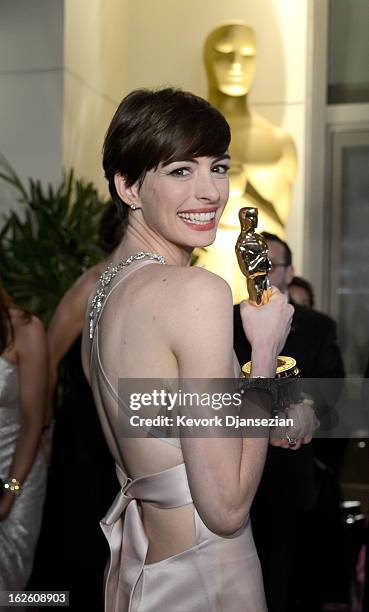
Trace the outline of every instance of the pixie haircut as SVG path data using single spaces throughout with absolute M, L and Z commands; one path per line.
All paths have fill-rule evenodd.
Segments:
M 289 286 L 290 287 L 292 286 L 301 288 L 306 291 L 309 297 L 310 305 L 311 308 L 314 308 L 314 291 L 312 286 L 310 282 L 305 279 L 301 277 L 295 276 L 292 280 Z
M 111 122 L 106 135 L 103 148 L 103 165 L 111 196 L 121 212 L 121 216 L 128 218 L 128 206 L 123 206 L 115 187 L 114 178 L 117 173 L 125 179 L 127 188 L 137 182 L 141 188 L 146 173 L 162 164 L 167 164 L 175 161 L 192 159 L 196 157 L 219 157 L 227 151 L 230 141 L 230 129 L 223 115 L 205 100 L 191 93 L 172 88 L 166 88 L 157 90 L 139 89 L 132 92 L 122 100 Z

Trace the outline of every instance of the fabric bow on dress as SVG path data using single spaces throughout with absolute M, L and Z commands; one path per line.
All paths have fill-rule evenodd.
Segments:
M 117 476 L 122 487 L 105 517 L 100 523 L 110 548 L 110 563 L 105 588 L 105 612 L 130 612 L 132 608 L 133 597 L 139 597 L 139 584 L 146 558 L 149 542 L 142 521 L 137 501 L 142 501 L 163 508 L 173 508 L 182 506 L 192 503 L 185 467 L 183 463 L 161 472 L 132 480 L 128 478 L 122 468 L 116 464 Z

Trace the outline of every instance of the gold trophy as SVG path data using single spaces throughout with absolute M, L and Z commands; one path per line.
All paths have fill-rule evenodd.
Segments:
M 267 242 L 265 238 L 256 232 L 258 221 L 258 209 L 254 207 L 242 207 L 239 212 L 239 218 L 241 225 L 241 232 L 236 243 L 235 248 L 238 262 L 241 270 L 246 278 L 249 297 L 249 302 L 256 307 L 260 307 L 268 302 L 270 295 L 270 286 L 268 276 L 271 267 L 271 263 L 268 256 Z M 282 378 L 299 377 L 299 371 L 295 359 L 287 356 L 278 356 L 277 361 L 276 378 L 280 379 Z M 245 377 L 250 377 L 251 373 L 251 360 L 242 366 L 242 372 Z

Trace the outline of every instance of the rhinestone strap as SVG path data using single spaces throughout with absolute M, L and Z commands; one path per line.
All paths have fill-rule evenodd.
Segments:
M 94 334 L 95 322 L 100 312 L 106 296 L 106 288 L 118 273 L 125 267 L 129 266 L 134 261 L 146 258 L 156 261 L 161 264 L 165 264 L 166 262 L 163 256 L 153 253 L 141 251 L 126 258 L 121 260 L 115 265 L 110 264 L 106 270 L 101 274 L 97 290 L 92 300 L 89 316 L 89 336 L 91 340 Z

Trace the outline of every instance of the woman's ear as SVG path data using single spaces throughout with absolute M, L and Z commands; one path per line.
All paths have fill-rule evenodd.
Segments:
M 137 188 L 135 184 L 129 187 L 126 186 L 126 182 L 125 178 L 121 175 L 117 173 L 114 177 L 114 181 L 116 190 L 120 198 L 123 202 L 129 206 L 135 205 L 134 208 L 138 208 L 137 202 L 138 196 Z

